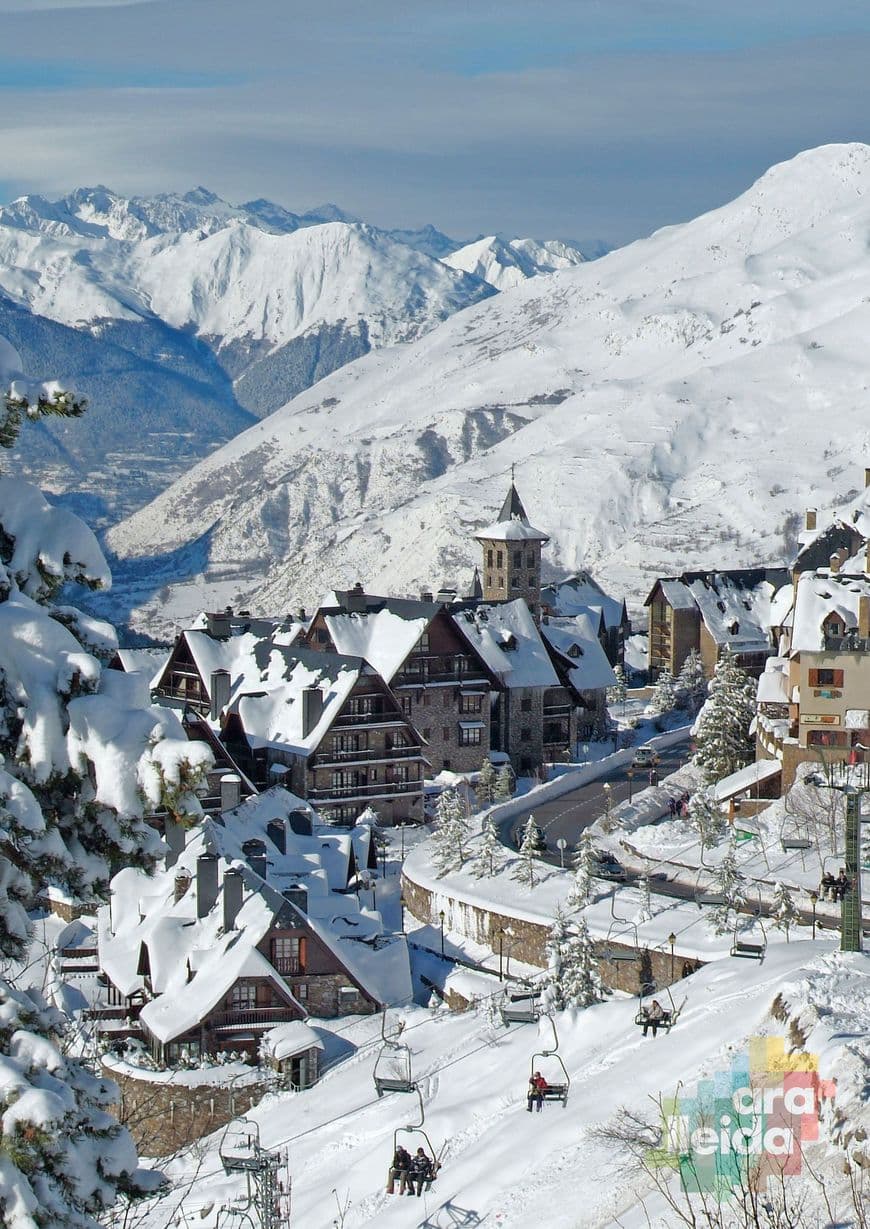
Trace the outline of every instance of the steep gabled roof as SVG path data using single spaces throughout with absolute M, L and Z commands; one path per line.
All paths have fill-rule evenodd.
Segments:
M 513 481 L 496 523 L 480 530 L 474 535 L 477 540 L 502 541 L 538 541 L 542 543 L 549 541 L 549 535 L 531 525 Z
M 478 652 L 492 673 L 505 687 L 552 687 L 560 684 L 538 627 L 524 599 L 516 599 L 511 602 L 460 604 L 450 614 L 457 626 Z
M 572 617 L 591 610 L 600 612 L 606 628 L 620 627 L 627 618 L 625 601 L 612 597 L 605 592 L 588 572 L 582 571 L 562 581 L 542 587 L 541 596 L 542 604 L 551 608 L 556 616 Z
M 572 687 L 578 692 L 606 689 L 615 685 L 616 677 L 597 636 L 594 622 L 589 616 L 581 614 L 572 619 L 550 619 L 541 626 L 541 633 L 553 653 L 557 655 Z

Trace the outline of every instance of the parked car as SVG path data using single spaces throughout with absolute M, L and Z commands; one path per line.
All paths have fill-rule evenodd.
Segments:
M 652 746 L 647 744 L 639 747 L 635 752 L 633 763 L 633 767 L 638 768 L 652 768 L 658 766 L 660 762 L 660 758 L 656 749 Z
M 627 877 L 627 872 L 617 858 L 608 851 L 604 850 L 598 850 L 594 853 L 596 866 L 595 874 L 602 878 L 624 883 Z

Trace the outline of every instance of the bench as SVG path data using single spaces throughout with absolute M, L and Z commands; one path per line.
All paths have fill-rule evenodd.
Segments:
M 561 1101 L 563 1108 L 567 1105 L 568 1085 L 564 1083 L 548 1083 L 546 1089 L 542 1090 L 542 1097 L 544 1101 Z
M 731 955 L 741 957 L 761 960 L 764 956 L 765 950 L 765 944 L 759 943 L 740 941 L 736 941 L 732 946 Z
M 812 841 L 805 838 L 782 838 L 781 845 L 783 852 L 809 850 L 812 846 Z
M 411 1092 L 415 1090 L 415 1085 L 411 1080 L 400 1078 L 388 1078 L 375 1076 L 375 1084 L 378 1097 L 382 1097 L 384 1093 L 393 1092 Z
M 533 1023 L 539 1019 L 540 1012 L 536 1004 L 525 1002 L 516 1002 L 518 1003 L 503 1004 L 500 1009 L 500 1013 L 502 1021 L 506 1027 L 513 1023 Z

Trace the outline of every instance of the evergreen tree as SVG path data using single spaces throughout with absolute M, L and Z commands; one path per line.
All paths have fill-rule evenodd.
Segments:
M 738 870 L 735 847 L 732 839 L 725 855 L 718 867 L 714 878 L 715 892 L 722 897 L 722 903 L 716 906 L 713 915 L 714 930 L 718 934 L 727 933 L 732 927 L 731 916 L 732 912 L 736 915 L 746 899 L 743 890 L 743 879 Z
M 519 851 L 519 859 L 514 872 L 514 878 L 528 887 L 534 887 L 537 881 L 537 855 L 539 847 L 539 839 L 534 816 L 530 814 L 523 828 L 523 836 Z
M 476 794 L 479 806 L 483 807 L 492 803 L 495 794 L 496 774 L 491 761 L 487 755 L 480 770 L 478 783 L 476 787 Z
M 433 860 L 440 874 L 444 874 L 451 869 L 463 866 L 465 858 L 465 844 L 467 837 L 467 824 L 464 804 L 456 789 L 448 788 L 441 792 L 436 808 L 435 825 L 433 836 Z
M 494 798 L 496 802 L 501 802 L 509 800 L 513 795 L 515 785 L 515 781 L 513 773 L 509 764 L 505 763 L 500 767 L 496 776 L 494 794 Z
M 659 716 L 670 712 L 675 708 L 677 697 L 675 687 L 675 681 L 672 673 L 669 668 L 665 667 L 658 676 L 652 695 L 646 707 L 646 713 L 650 716 Z
M 638 924 L 652 920 L 651 888 L 651 882 L 648 870 L 646 870 L 639 879 L 640 905 L 636 918 Z
M 494 876 L 501 860 L 502 847 L 494 821 L 491 815 L 487 815 L 484 819 L 481 834 L 481 838 L 473 864 L 473 872 L 477 878 Z
M 624 714 L 627 697 L 627 687 L 624 669 L 622 663 L 618 662 L 613 669 L 615 678 L 615 682 L 611 687 L 607 689 L 606 697 L 608 702 L 611 706 L 622 705 Z
M 790 927 L 799 923 L 799 913 L 790 890 L 784 883 L 778 881 L 775 887 L 772 914 L 776 928 L 784 931 L 788 942 Z
M 698 835 L 702 851 L 712 846 L 724 831 L 726 826 L 724 818 L 711 790 L 705 789 L 697 791 L 690 799 L 688 807 L 690 825 Z
M 579 915 L 572 923 L 572 932 L 568 934 L 567 950 L 563 958 L 561 980 L 565 1006 L 585 1008 L 603 1000 L 604 993 L 594 949 L 585 919 Z
M 590 901 L 592 892 L 593 880 L 596 873 L 597 865 L 591 836 L 588 831 L 584 831 L 581 836 L 576 848 L 574 860 L 574 872 L 573 881 L 567 902 L 572 909 L 582 910 Z
M 554 920 L 549 932 L 546 947 L 547 969 L 543 979 L 543 988 L 542 999 L 545 1010 L 562 1010 L 566 1005 L 563 980 L 563 975 L 568 955 L 568 933 L 566 921 L 561 909 L 557 909 Z
M 687 656 L 676 679 L 675 685 L 676 697 L 679 707 L 687 709 L 693 713 L 697 713 L 706 698 L 708 689 L 708 682 L 702 659 L 698 650 L 692 649 Z
M 702 708 L 693 728 L 696 747 L 695 762 L 703 771 L 705 781 L 710 785 L 750 763 L 754 754 L 754 746 L 749 731 L 755 712 L 756 684 L 738 665 L 731 651 L 726 648 L 717 664 L 713 679 L 710 684 L 708 697 Z

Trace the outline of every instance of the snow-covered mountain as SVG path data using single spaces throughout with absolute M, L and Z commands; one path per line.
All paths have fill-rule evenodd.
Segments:
M 568 268 L 583 262 L 586 258 L 578 248 L 558 240 L 542 241 L 531 239 L 506 240 L 497 236 L 490 236 L 476 240 L 443 257 L 444 263 L 480 278 L 499 290 L 505 290 L 531 277 Z
M 128 198 L 102 187 L 77 189 L 59 201 L 32 194 L 0 207 L 0 319 L 33 371 L 58 371 L 88 397 L 92 410 L 85 422 L 50 423 L 21 441 L 16 460 L 27 474 L 54 492 L 80 490 L 74 501 L 99 522 L 128 515 L 212 449 L 342 365 L 372 349 L 417 338 L 456 311 L 487 297 L 518 272 L 520 256 L 490 254 L 477 274 L 441 260 L 463 245 L 429 226 L 414 230 L 379 231 L 329 203 L 299 215 L 263 198 L 233 206 L 206 189 Z M 531 245 L 520 261 L 526 276 L 554 265 L 548 245 Z
M 239 601 L 275 611 L 360 579 L 373 591 L 412 592 L 442 579 L 467 584 L 477 552 L 472 532 L 489 521 L 505 495 L 512 464 L 530 517 L 552 535 L 544 559 L 552 575 L 586 566 L 639 602 L 651 577 L 702 563 L 723 566 L 787 558 L 800 509 L 853 496 L 870 442 L 864 406 L 870 321 L 870 147 L 855 145 L 821 147 L 773 168 L 736 201 L 590 263 L 518 286 L 453 318 L 409 346 L 369 354 L 311 389 L 204 461 L 145 509 L 111 531 L 110 545 L 124 560 L 121 583 L 146 624 L 210 601 Z M 175 594 L 159 611 L 150 594 L 165 581 Z M 158 559 L 171 551 L 172 568 L 162 569 Z M 181 555 L 192 575 L 176 575 Z M 147 558 L 147 578 L 134 564 Z

